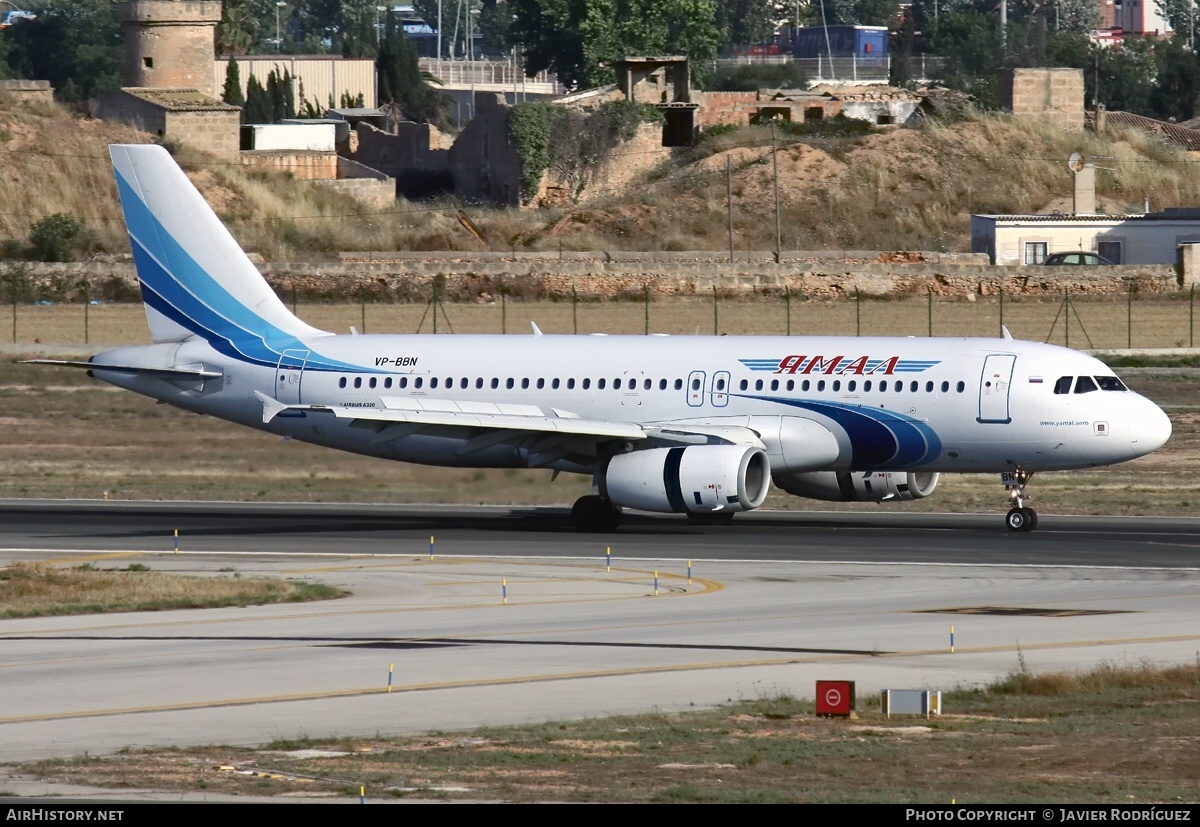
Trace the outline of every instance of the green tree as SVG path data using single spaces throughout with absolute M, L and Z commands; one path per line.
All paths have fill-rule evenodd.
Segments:
M 723 45 L 730 51 L 735 51 L 766 40 L 774 33 L 775 22 L 772 18 L 772 5 L 770 0 L 727 0 L 716 4 L 716 25 L 723 33 Z
M 72 102 L 87 99 L 118 88 L 123 84 L 124 40 L 114 4 L 105 0 L 63 0 L 53 5 L 37 8 L 38 17 L 4 30 L 3 38 L 6 42 L 6 59 L 10 75 L 49 80 L 61 100 Z
M 1200 31 L 1200 18 L 1193 0 L 1155 0 L 1158 11 L 1169 23 L 1177 38 L 1181 39 L 1190 46 L 1194 47 L 1198 40 L 1197 35 Z
M 240 71 L 236 60 L 232 56 L 227 65 L 226 76 L 222 93 L 222 101 L 228 104 L 240 107 L 244 106 L 245 100 L 240 83 Z
M 942 9 L 925 31 L 927 52 L 944 58 L 943 81 L 947 87 L 971 94 L 986 108 L 995 108 L 999 105 L 998 82 L 999 71 L 1006 61 L 1001 43 L 997 16 L 976 10 L 968 5 L 948 10 Z
M 897 4 L 892 0 L 827 0 L 824 5 L 828 25 L 841 24 L 881 26 L 891 24 L 897 13 Z
M 429 78 L 420 71 L 417 52 L 415 44 L 401 33 L 393 18 L 388 19 L 376 62 L 380 103 L 397 107 L 406 120 L 444 125 L 446 108 L 444 99 L 440 92 L 431 85 Z
M 1200 65 L 1194 52 L 1190 50 L 1177 38 L 1159 42 L 1153 49 L 1156 66 L 1156 84 L 1149 97 L 1148 106 L 1154 117 L 1177 121 L 1188 120 L 1196 115 L 1197 97 L 1200 92 Z
M 492 57 L 499 57 L 509 53 L 513 45 L 510 32 L 511 26 L 511 13 L 503 0 L 481 0 L 480 10 L 477 20 L 478 29 L 480 36 L 480 48 L 483 54 Z M 436 28 L 436 16 L 432 25 Z
M 795 61 L 784 63 L 753 63 L 721 68 L 716 71 L 707 79 L 705 89 L 713 91 L 757 91 L 763 89 L 804 89 L 808 87 L 808 78 Z
M 561 82 L 572 88 L 601 85 L 612 81 L 610 62 L 628 55 L 683 54 L 691 57 L 693 76 L 700 77 L 705 62 L 714 57 L 722 36 L 716 22 L 716 0 L 508 0 L 513 12 L 513 37 L 524 49 L 527 73 L 548 69 L 554 71 Z
M 80 220 L 66 213 L 56 213 L 42 219 L 33 225 L 30 232 L 30 242 L 35 255 L 38 260 L 50 262 L 62 262 L 69 261 L 84 247 L 88 240 L 86 229 Z
M 224 0 L 222 10 L 222 18 L 215 31 L 215 49 L 217 55 L 247 55 L 259 41 L 260 22 L 254 15 L 254 11 L 248 0 Z
M 265 124 L 271 122 L 272 108 L 270 96 L 256 76 L 251 75 L 247 83 L 246 98 L 242 113 L 242 123 L 249 124 Z

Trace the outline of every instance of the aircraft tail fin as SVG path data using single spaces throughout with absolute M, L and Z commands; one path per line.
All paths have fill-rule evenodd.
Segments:
M 304 323 L 286 308 L 202 196 L 163 147 L 150 144 L 109 146 L 149 327 L 155 342 L 181 341 L 194 336 L 204 338 L 220 351 L 274 365 L 279 353 L 297 339 L 328 334 Z

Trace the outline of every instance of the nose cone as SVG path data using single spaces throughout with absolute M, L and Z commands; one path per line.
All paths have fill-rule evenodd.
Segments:
M 1172 432 L 1172 425 L 1166 413 L 1150 400 L 1144 399 L 1130 430 L 1131 446 L 1135 456 L 1144 456 L 1162 447 L 1168 440 Z

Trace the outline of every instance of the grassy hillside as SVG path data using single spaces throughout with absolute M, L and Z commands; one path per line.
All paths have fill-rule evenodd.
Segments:
M 1196 160 L 1140 133 L 1122 133 L 1113 138 L 1063 132 L 1045 123 L 993 115 L 972 115 L 960 120 L 867 134 L 780 135 L 778 157 L 784 249 L 912 249 L 961 251 L 969 248 L 969 215 L 974 212 L 1038 212 L 1070 209 L 1071 179 L 1065 161 L 1074 150 L 1101 158 L 1097 186 L 1103 210 L 1140 211 L 1147 197 L 1153 209 L 1200 204 L 1200 176 L 1195 176 Z M 776 240 L 770 129 L 749 127 L 704 138 L 631 194 L 604 194 L 596 207 L 522 212 L 464 206 L 493 249 L 642 250 L 723 250 L 727 248 L 727 166 L 731 169 L 736 249 L 773 249 Z M 456 202 L 398 203 L 380 212 L 316 185 L 273 174 L 257 173 L 183 149 L 175 154 L 244 246 L 272 260 L 315 259 L 347 250 L 478 250 L 481 245 L 456 222 Z M 146 142 L 148 134 L 86 118 L 61 107 L 0 105 L 0 144 L 7 167 L 0 179 L 0 239 L 9 254 L 20 251 L 34 221 L 60 211 L 84 220 L 92 239 L 90 253 L 123 253 L 127 247 L 105 146 L 114 142 Z

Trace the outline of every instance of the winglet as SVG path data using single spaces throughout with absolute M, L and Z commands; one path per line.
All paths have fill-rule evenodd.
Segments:
M 1002 338 L 1006 340 L 1012 340 L 1013 338 L 1006 325 L 1002 325 Z
M 253 394 L 263 403 L 263 423 L 268 424 L 280 413 L 287 409 L 287 405 L 276 400 L 256 390 Z
M 531 321 L 530 323 L 532 328 L 533 334 L 535 337 L 539 337 L 543 335 L 543 333 L 535 322 Z

